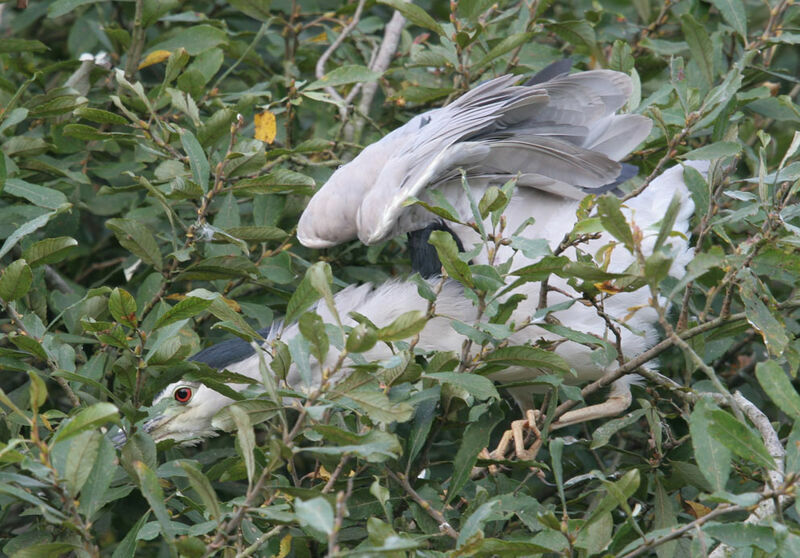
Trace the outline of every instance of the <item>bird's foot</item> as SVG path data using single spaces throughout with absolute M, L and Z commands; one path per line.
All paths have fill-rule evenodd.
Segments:
M 507 459 L 507 455 L 512 439 L 514 443 L 514 450 L 513 455 L 520 461 L 534 461 L 542 445 L 542 436 L 537 424 L 540 414 L 538 410 L 527 410 L 525 419 L 512 421 L 509 429 L 503 435 L 496 448 L 490 452 L 485 447 L 480 453 L 478 457 L 482 459 L 499 461 Z M 526 447 L 526 429 L 533 434 L 534 439 L 530 446 Z M 489 465 L 489 472 L 493 475 L 497 473 L 500 468 L 496 465 Z M 479 475 L 483 469 L 476 467 L 473 471 L 473 477 Z

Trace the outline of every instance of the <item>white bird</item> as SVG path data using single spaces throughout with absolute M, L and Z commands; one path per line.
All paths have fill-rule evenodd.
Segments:
M 517 186 L 506 211 L 507 231 L 514 231 L 533 218 L 521 236 L 544 240 L 552 251 L 573 228 L 584 189 L 602 191 L 625 176 L 625 167 L 617 161 L 638 145 L 649 133 L 651 122 L 640 115 L 616 115 L 631 93 L 630 79 L 622 73 L 602 70 L 567 75 L 559 74 L 543 82 L 540 75 L 522 86 L 514 85 L 518 78 L 506 76 L 484 83 L 446 107 L 423 114 L 366 149 L 350 163 L 341 167 L 312 199 L 300 221 L 297 237 L 307 246 L 324 247 L 357 238 L 371 244 L 405 232 L 429 234 L 431 228 L 447 228 L 467 250 L 483 240 L 470 224 L 474 214 L 462 187 L 460 169 L 464 170 L 473 198 L 478 200 L 488 188 L 517 176 Z M 694 209 L 679 165 L 657 177 L 644 191 L 621 206 L 626 219 L 642 231 L 641 252 L 645 258 L 653 253 L 660 222 L 675 195 L 681 204 L 670 235 L 659 249 L 671 262 L 669 274 L 680 278 L 691 256 L 688 244 L 689 220 Z M 171 438 L 184 443 L 214 434 L 213 416 L 232 400 L 198 383 L 178 382 L 171 385 L 154 401 L 166 409 L 145 425 L 156 440 Z M 349 313 L 360 313 L 382 328 L 406 311 L 428 308 L 413 282 L 395 281 L 379 286 L 365 285 L 346 288 L 335 296 L 335 304 L 345 326 L 356 325 Z M 626 358 L 642 353 L 655 342 L 657 315 L 648 304 L 651 292 L 645 287 L 634 291 L 601 294 L 600 303 L 606 316 L 619 322 L 620 345 Z M 453 320 L 470 324 L 481 319 L 459 283 L 447 280 L 436 300 L 436 315 L 419 334 L 418 350 L 461 351 L 465 338 L 450 326 Z M 566 280 L 553 274 L 549 280 L 548 306 L 565 303 L 550 313 L 550 319 L 576 331 L 613 341 L 608 323 Z M 508 340 L 512 345 L 552 340 L 555 353 L 565 360 L 575 375 L 566 380 L 573 383 L 593 381 L 617 368 L 614 363 L 600 367 L 592 360 L 592 347 L 557 336 L 534 323 L 515 332 Z M 195 359 L 260 380 L 259 357 L 244 341 L 233 340 L 200 352 Z M 630 406 L 632 375 L 614 382 L 608 402 L 562 415 L 559 426 L 618 413 Z M 637 258 L 605 232 L 579 247 L 583 254 L 594 254 L 602 248 L 608 273 L 623 273 Z M 409 195 L 426 200 L 433 189 L 440 191 L 458 213 L 461 223 L 440 224 L 440 219 L 418 205 L 404 205 Z M 538 310 L 540 282 L 527 282 L 512 291 L 525 296 L 509 320 L 520 325 Z M 332 347 L 324 364 L 311 360 L 313 386 L 305 386 L 295 366 L 286 378 L 288 387 L 312 389 L 321 381 L 321 371 L 340 356 Z M 489 376 L 499 382 L 524 382 L 551 371 L 512 366 Z M 495 261 L 512 260 L 511 271 L 536 262 L 539 255 L 528 257 L 505 244 L 493 256 Z M 508 389 L 523 410 L 531 410 L 536 386 L 520 385 Z M 362 356 L 376 362 L 392 355 L 388 346 L 378 343 Z M 490 263 L 492 257 L 484 247 L 471 261 L 478 264 Z M 296 323 L 282 331 L 284 342 L 301 334 Z M 316 309 L 327 323 L 335 323 L 325 304 Z M 273 327 L 267 332 L 266 348 L 282 327 Z M 575 259 L 575 247 L 562 254 Z M 520 433 L 518 424 L 515 433 L 520 454 Z M 492 228 L 489 217 L 483 225 Z

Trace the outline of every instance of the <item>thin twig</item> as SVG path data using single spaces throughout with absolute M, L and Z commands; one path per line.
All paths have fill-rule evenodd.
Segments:
M 329 46 L 323 53 L 318 60 L 315 69 L 315 75 L 317 79 L 321 79 L 325 74 L 325 65 L 328 59 L 357 25 L 364 7 L 366 0 L 359 0 L 356 10 L 350 22 L 344 27 L 339 35 Z M 347 117 L 348 109 L 348 104 L 331 85 L 323 88 L 336 102 L 339 108 L 340 116 L 344 124 Z
M 131 45 L 127 53 L 127 60 L 125 70 L 125 76 L 130 82 L 138 68 L 145 41 L 145 30 L 143 24 L 143 6 L 144 0 L 135 0 L 135 10 L 133 27 L 131 35 Z
M 438 523 L 440 531 L 454 539 L 458 539 L 458 534 L 440 512 L 432 506 L 430 502 L 421 497 L 413 488 L 410 484 L 407 476 L 402 473 L 396 473 L 387 468 L 386 471 L 390 477 L 400 484 L 409 496 L 430 516 Z
M 626 374 L 637 373 L 649 379 L 658 380 L 658 378 L 646 370 L 640 368 L 645 364 L 676 344 L 672 338 L 667 338 L 608 374 L 586 386 L 581 391 L 582 399 L 609 385 Z M 743 312 L 717 318 L 676 334 L 681 339 L 686 340 L 726 324 L 747 319 L 746 314 Z M 558 406 L 555 413 L 555 419 L 577 405 L 578 401 L 574 400 L 569 400 Z M 794 299 L 778 305 L 778 309 L 800 308 L 800 300 Z M 676 389 L 688 389 L 676 384 Z
M 672 532 L 657 538 L 645 541 L 642 545 L 635 550 L 626 554 L 621 558 L 632 558 L 646 554 L 656 547 L 672 540 L 680 538 L 687 533 L 711 520 L 723 515 L 743 511 L 747 509 L 743 506 L 722 504 L 707 514 L 695 520 L 676 529 Z
M 386 26 L 383 39 L 376 55 L 369 67 L 372 71 L 383 74 L 389 66 L 398 46 L 406 20 L 400 12 L 395 11 L 390 21 Z M 344 137 L 346 141 L 357 141 L 360 137 L 369 113 L 370 107 L 378 88 L 378 81 L 364 83 L 361 90 L 361 97 L 356 112 L 363 117 L 349 121 L 344 130 Z
M 29 332 L 23 322 L 23 317 L 16 309 L 14 303 L 7 303 L 0 298 L 0 306 L 10 318 L 14 326 L 24 335 L 39 342 L 43 341 L 35 337 Z M 63 378 L 58 376 L 51 376 L 59 385 L 64 391 L 73 407 L 80 407 L 80 400 L 74 392 L 67 381 Z M 59 369 L 58 364 L 48 356 L 46 363 L 51 370 L 55 371 Z

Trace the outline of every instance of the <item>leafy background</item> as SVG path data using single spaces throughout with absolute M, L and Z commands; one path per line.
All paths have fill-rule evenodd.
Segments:
M 800 466 L 800 399 L 792 384 L 800 362 L 797 323 L 800 231 L 798 139 L 799 8 L 784 0 L 500 2 L 478 0 L 446 2 L 270 0 L 21 1 L 0 4 L 0 409 L 0 550 L 7 556 L 115 556 L 517 555 L 799 556 L 800 526 L 792 498 Z M 463 369 L 457 355 L 416 355 L 400 341 L 395 368 L 366 367 L 359 374 L 359 398 L 344 400 L 332 390 L 298 402 L 299 412 L 274 405 L 269 386 L 253 386 L 228 417 L 238 430 L 192 448 L 158 447 L 140 431 L 119 451 L 100 427 L 135 425 L 158 390 L 188 372 L 213 383 L 213 374 L 183 359 L 205 346 L 235 334 L 246 337 L 288 311 L 297 316 L 329 288 L 409 274 L 403 238 L 368 249 L 352 244 L 318 253 L 299 246 L 292 234 L 308 196 L 338 165 L 418 112 L 447 101 L 477 81 L 507 72 L 529 74 L 568 55 L 579 69 L 606 67 L 632 74 L 637 89 L 628 108 L 653 118 L 654 131 L 631 161 L 641 169 L 634 188 L 680 159 L 713 159 L 710 178 L 688 177 L 698 209 L 692 228 L 697 254 L 678 285 L 645 267 L 641 278 L 674 302 L 657 349 L 660 374 L 651 370 L 626 417 L 564 429 L 548 436 L 535 464 L 509 460 L 493 475 L 470 476 L 480 448 L 496 443 L 505 424 L 520 412 L 479 374 L 491 365 Z M 306 313 L 306 335 L 316 351 L 330 342 Z M 577 389 L 560 388 L 561 399 L 580 396 Z M 108 56 L 81 62 L 83 52 Z M 403 337 L 398 331 L 382 331 L 384 339 Z M 627 228 L 609 217 L 604 226 Z M 467 284 L 471 270 L 459 265 Z

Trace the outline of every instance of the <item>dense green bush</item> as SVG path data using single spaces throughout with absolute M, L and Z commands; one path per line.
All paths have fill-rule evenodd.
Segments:
M 0 5 L 0 423 L 0 548 L 5 556 L 128 556 L 497 555 L 708 555 L 758 556 L 800 556 L 800 517 L 791 500 L 800 468 L 800 398 L 791 383 L 800 364 L 798 280 L 800 276 L 799 105 L 798 8 L 783 0 L 500 2 L 338 2 L 322 0 L 128 0 L 24 0 Z M 299 247 L 292 233 L 309 194 L 342 162 L 416 113 L 445 102 L 478 81 L 507 72 L 529 74 L 568 54 L 580 69 L 606 67 L 632 74 L 636 88 L 628 109 L 654 119 L 653 133 L 630 161 L 641 169 L 632 189 L 678 160 L 712 159 L 712 175 L 690 184 L 698 210 L 692 225 L 696 254 L 684 279 L 657 287 L 674 302 L 670 329 L 656 351 L 661 364 L 624 418 L 563 429 L 548 437 L 535 465 L 510 460 L 496 475 L 469 478 L 480 449 L 497 441 L 505 424 L 520 414 L 473 367 L 441 385 L 419 374 L 458 370 L 458 358 L 447 353 L 396 359 L 397 369 L 359 373 L 361 398 L 343 400 L 334 389 L 285 410 L 254 386 L 237 417 L 239 429 L 192 448 L 158 447 L 141 430 L 117 451 L 104 429 L 140 423 L 155 393 L 188 372 L 213 385 L 213 375 L 184 359 L 202 347 L 235 334 L 250 339 L 253 331 L 323 295 L 330 276 L 333 287 L 409 274 L 403 238 L 367 249 L 355 243 L 320 253 Z M 560 397 L 580 397 L 579 390 L 561 387 Z M 309 269 L 309 288 L 296 289 Z

